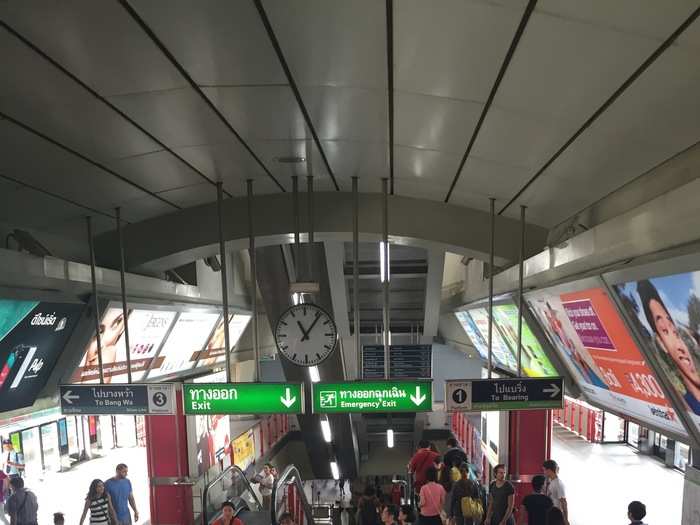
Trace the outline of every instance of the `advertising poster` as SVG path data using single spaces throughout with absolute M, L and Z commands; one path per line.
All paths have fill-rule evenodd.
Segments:
M 527 301 L 554 345 L 560 352 L 571 371 L 581 384 L 581 388 L 594 401 L 662 428 L 669 428 L 679 434 L 686 433 L 675 412 L 670 406 L 655 376 L 649 368 L 606 292 L 601 288 L 596 287 L 581 291 L 561 294 L 542 292 L 529 293 Z
M 231 442 L 230 439 L 230 425 L 229 416 L 225 415 L 208 415 L 204 416 L 194 416 L 197 436 L 197 458 L 198 476 L 201 476 L 207 472 L 213 467 L 217 466 L 222 469 L 230 465 Z
M 159 363 L 156 363 L 149 373 L 149 379 L 188 370 L 194 367 L 198 356 L 211 334 L 215 324 L 220 317 L 218 313 L 208 312 L 182 312 L 177 319 L 160 352 L 158 359 Z
M 255 446 L 253 429 L 250 429 L 236 438 L 233 442 L 233 455 L 235 464 L 244 471 L 250 465 L 255 461 Z
M 494 325 L 492 331 L 492 350 L 494 361 L 501 367 L 513 371 L 517 370 L 517 364 L 514 356 L 505 342 L 502 338 L 495 324 L 495 314 L 494 316 Z M 482 308 L 467 310 L 484 341 L 488 343 L 488 326 L 489 320 L 488 311 Z
M 0 298 L 0 412 L 31 406 L 46 383 L 57 361 L 80 318 L 84 305 L 76 304 L 6 300 Z
M 137 381 L 142 380 L 146 372 L 151 366 L 160 346 L 176 315 L 175 311 L 161 311 L 136 308 L 128 311 L 129 337 L 130 341 L 132 380 Z M 104 382 L 109 383 L 127 383 L 127 370 L 124 315 L 122 308 L 109 307 L 104 313 L 100 325 Z M 96 337 L 93 335 L 85 350 L 84 355 L 79 366 L 70 380 L 74 383 L 99 383 L 99 363 Z
M 532 332 L 525 319 L 523 319 L 521 336 L 522 346 L 522 370 L 528 377 L 553 377 L 559 375 L 557 371 L 548 358 L 539 342 Z M 494 319 L 499 331 L 511 349 L 513 354 L 517 356 L 518 342 L 518 319 L 519 315 L 518 308 L 515 304 L 501 304 L 494 307 Z
M 637 324 L 637 329 L 650 349 L 655 352 L 666 377 L 683 399 L 687 410 L 694 420 L 696 425 L 700 425 L 700 293 L 700 271 L 648 279 L 617 285 L 615 290 L 631 317 Z
M 456 311 L 455 316 L 471 341 L 472 344 L 476 349 L 480 356 L 484 359 L 488 359 L 488 348 L 486 340 L 484 340 L 474 322 L 466 311 Z
M 223 316 L 219 321 L 213 334 L 205 348 L 198 356 L 199 361 L 197 366 L 200 367 L 210 366 L 225 361 L 225 337 L 223 320 Z M 246 328 L 251 317 L 250 315 L 242 314 L 231 314 L 229 325 L 229 336 L 231 351 L 239 340 Z

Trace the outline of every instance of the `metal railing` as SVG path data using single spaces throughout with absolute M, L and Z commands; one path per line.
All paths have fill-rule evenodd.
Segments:
M 303 525 L 314 525 L 314 519 L 311 506 L 308 502 L 304 489 L 299 471 L 294 465 L 288 465 L 282 472 L 276 481 L 273 491 L 271 501 L 271 525 L 278 525 L 278 519 L 281 514 L 277 512 L 281 509 L 284 512 L 292 512 L 288 499 L 290 485 L 294 486 L 303 513 L 304 519 Z
M 236 514 L 244 510 L 257 511 L 262 510 L 262 506 L 250 482 L 246 477 L 243 471 L 236 465 L 232 465 L 227 468 L 206 486 L 202 495 L 202 525 L 208 525 L 219 515 L 222 502 L 231 501 L 234 505 Z

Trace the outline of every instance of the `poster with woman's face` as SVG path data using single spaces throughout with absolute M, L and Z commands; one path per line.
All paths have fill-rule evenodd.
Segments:
M 617 285 L 615 289 L 624 306 L 638 325 L 638 331 L 646 340 L 648 345 L 656 352 L 663 369 L 671 383 L 687 404 L 689 410 L 700 424 L 700 334 L 700 272 L 695 272 L 648 279 Z

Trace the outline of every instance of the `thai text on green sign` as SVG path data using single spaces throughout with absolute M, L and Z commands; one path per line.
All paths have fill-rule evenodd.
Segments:
M 184 410 L 186 414 L 192 415 L 215 414 L 295 414 L 303 413 L 304 402 L 303 393 L 303 385 L 298 383 L 214 383 L 210 384 L 183 384 Z
M 313 407 L 314 413 L 347 413 L 351 412 L 368 413 L 407 412 L 423 412 L 432 410 L 432 382 L 428 380 L 389 380 L 387 381 L 361 381 L 341 383 L 318 383 L 313 386 Z

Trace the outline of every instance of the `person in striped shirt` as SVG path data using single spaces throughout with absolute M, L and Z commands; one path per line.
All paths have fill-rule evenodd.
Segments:
M 116 519 L 116 514 L 112 505 L 110 495 L 106 492 L 104 482 L 99 479 L 94 479 L 91 483 L 85 502 L 84 509 L 80 521 L 80 525 L 84 525 L 83 524 L 89 509 L 90 515 L 89 525 L 106 525 L 118 523 Z

